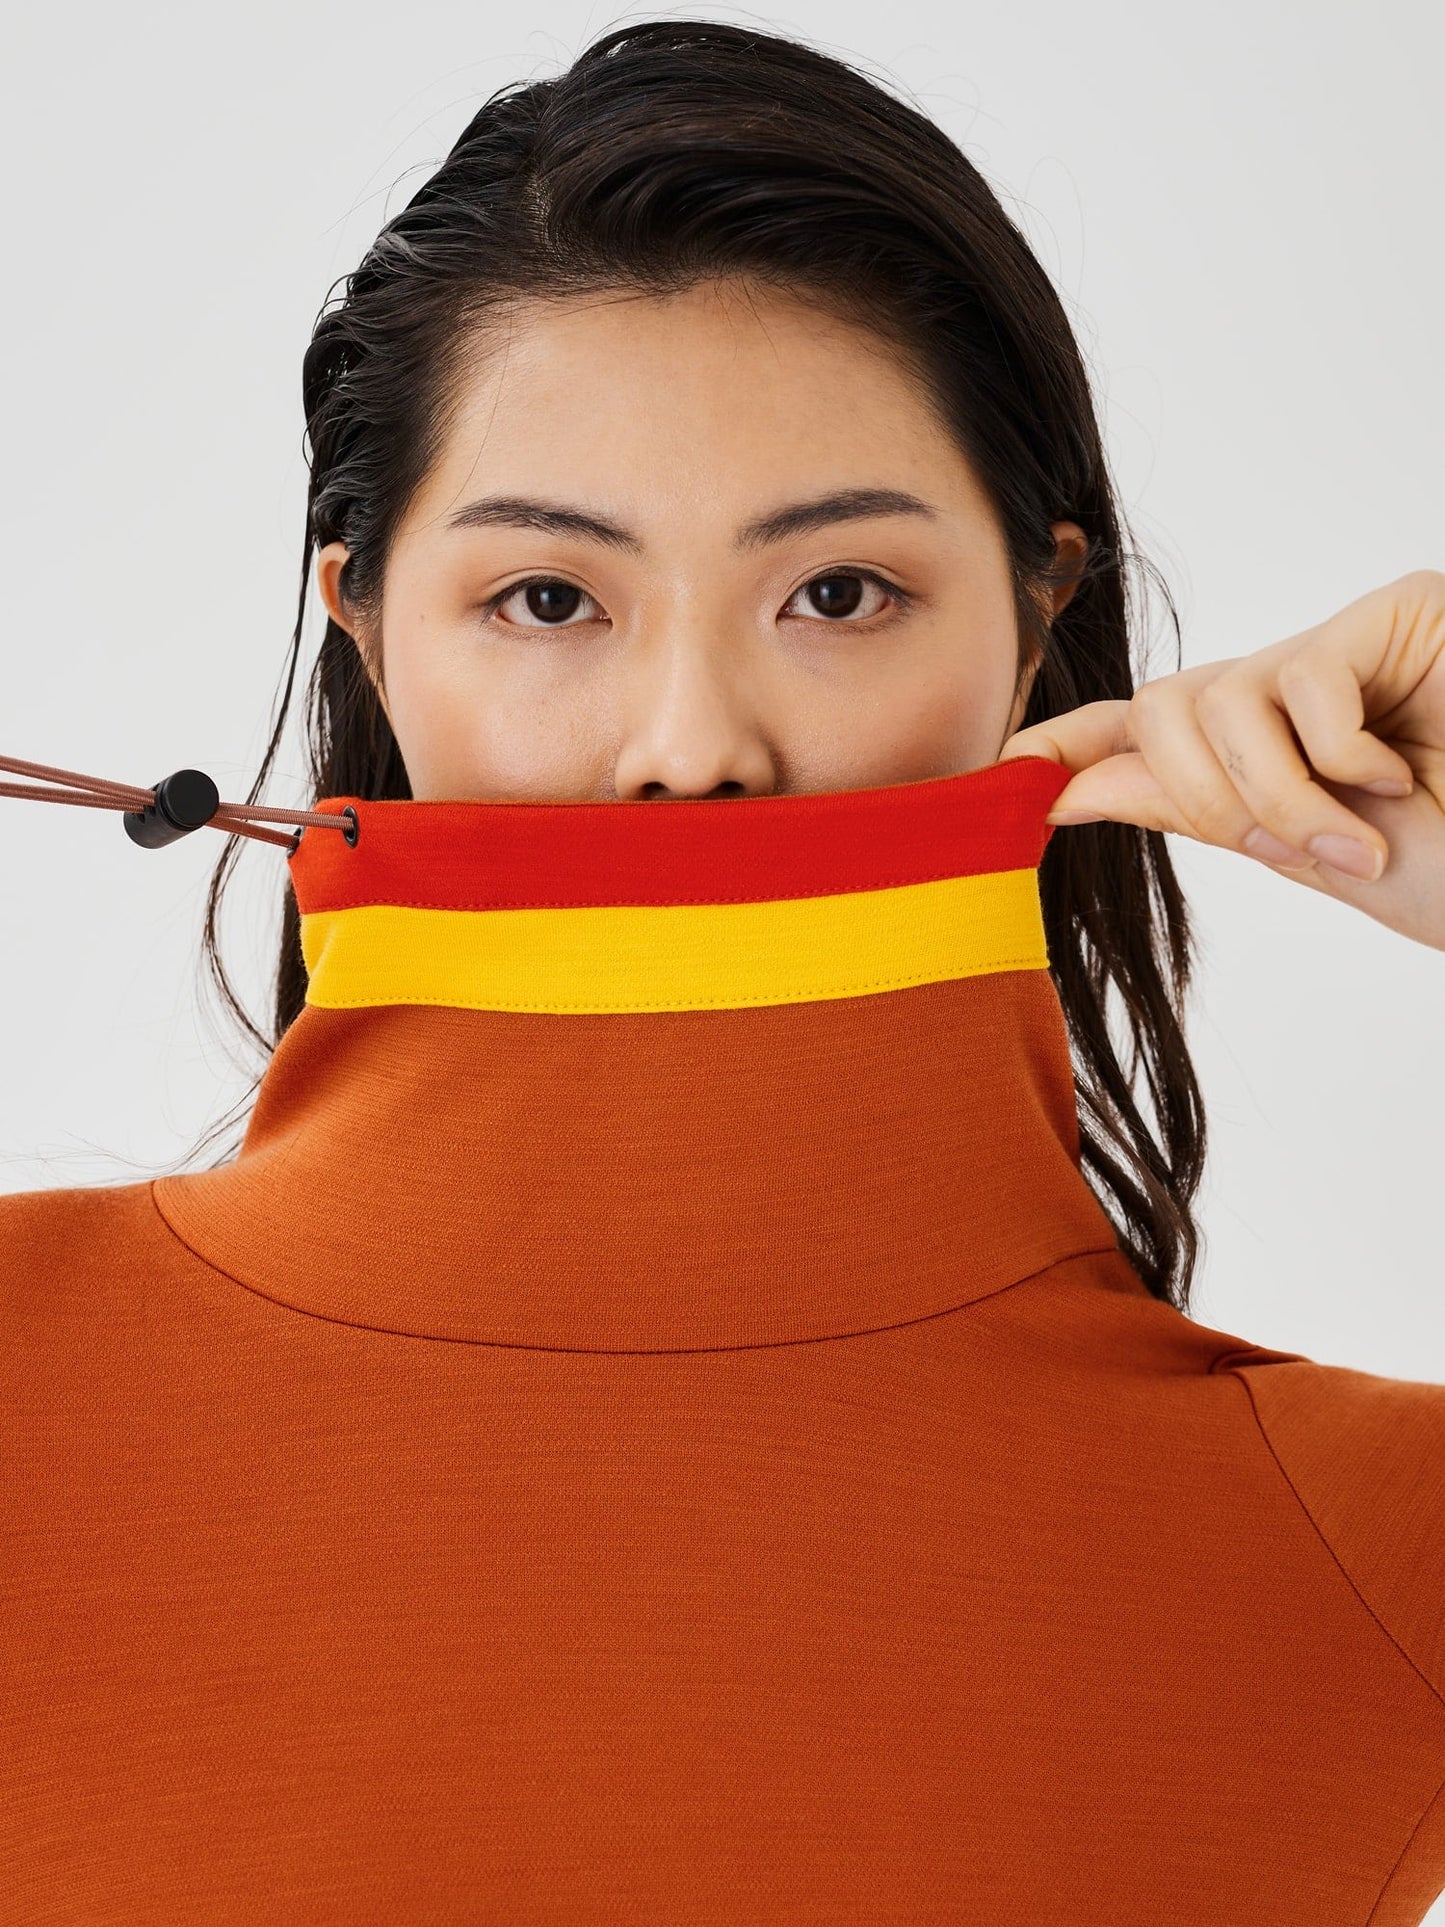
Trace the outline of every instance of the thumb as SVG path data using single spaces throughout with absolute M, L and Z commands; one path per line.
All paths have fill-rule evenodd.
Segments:
M 998 762 L 1022 755 L 1040 756 L 1058 763 L 1075 774 L 1051 806 L 1046 821 L 1056 823 L 1077 812 L 1074 821 L 1107 819 L 1154 829 L 1191 832 L 1156 780 L 1127 732 L 1128 700 L 1102 700 L 1083 705 L 1012 734 L 999 752 Z

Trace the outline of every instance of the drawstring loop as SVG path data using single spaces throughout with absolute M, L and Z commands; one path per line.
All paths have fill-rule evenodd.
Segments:
M 299 811 L 260 805 L 221 802 L 216 784 L 203 770 L 180 769 L 148 789 L 19 759 L 0 757 L 0 769 L 45 780 L 36 784 L 0 783 L 0 795 L 124 811 L 125 832 L 141 847 L 162 847 L 208 824 L 226 832 L 277 845 L 294 854 L 304 827 L 341 828 L 349 846 L 355 847 L 359 828 L 353 807 L 341 812 Z M 267 822 L 293 825 L 295 834 L 288 836 L 258 827 Z

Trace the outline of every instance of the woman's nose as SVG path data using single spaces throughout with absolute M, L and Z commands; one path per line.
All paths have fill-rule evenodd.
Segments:
M 757 685 L 735 640 L 693 622 L 675 622 L 664 636 L 640 639 L 622 711 L 613 782 L 619 799 L 645 800 L 672 797 L 724 797 L 766 793 L 775 786 L 777 776 L 766 719 L 760 715 Z

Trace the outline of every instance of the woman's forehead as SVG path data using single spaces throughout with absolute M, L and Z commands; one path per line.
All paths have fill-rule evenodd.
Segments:
M 981 512 L 986 508 L 969 463 L 903 355 L 877 333 L 785 291 L 706 284 L 680 293 L 592 295 L 517 305 L 482 329 L 457 371 L 453 406 L 438 459 L 415 505 L 417 519 L 433 525 L 480 492 L 611 499 L 619 510 L 665 505 L 672 514 L 694 508 L 720 526 L 732 515 L 740 525 L 778 503 L 847 488 L 888 489 Z

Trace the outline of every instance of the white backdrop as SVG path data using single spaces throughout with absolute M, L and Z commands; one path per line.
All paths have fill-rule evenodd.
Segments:
M 1066 300 L 1093 372 L 1134 535 L 1170 578 L 1186 625 L 1186 663 L 1241 653 L 1293 632 L 1412 566 L 1445 566 L 1445 257 L 1440 210 L 1445 181 L 1445 13 L 1418 0 L 1217 0 L 1209 7 L 801 0 L 767 17 L 704 5 L 613 14 L 560 0 L 491 8 L 432 0 L 272 0 L 238 9 L 92 3 L 13 14 L 0 90 L 4 177 L 4 624 L 0 751 L 143 784 L 192 763 L 240 798 L 259 755 L 293 613 L 304 500 L 300 357 L 324 293 L 432 168 L 485 95 L 511 77 L 556 71 L 593 34 L 625 17 L 696 11 L 791 31 L 890 74 L 961 141 L 1021 221 Z M 1214 1132 L 1196 1317 L 1232 1332 L 1366 1370 L 1445 1381 L 1445 959 L 1239 857 L 1172 839 L 1206 945 L 1193 1030 Z M 181 1153 L 245 1084 L 218 1018 L 196 1000 L 200 906 L 220 839 L 207 831 L 161 853 L 136 850 L 113 814 L 0 799 L 1 1191 L 144 1175 Z M 284 856 L 250 845 L 228 934 L 243 985 L 260 1002 Z M 302 802 L 294 751 L 268 800 Z

